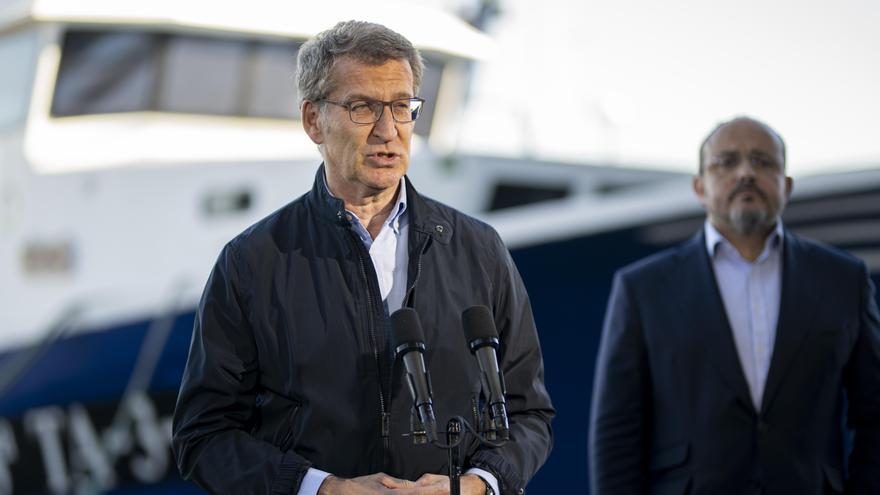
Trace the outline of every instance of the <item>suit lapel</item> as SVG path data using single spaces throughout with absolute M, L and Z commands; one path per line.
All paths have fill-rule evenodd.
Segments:
M 810 320 L 810 310 L 816 307 L 803 281 L 812 278 L 803 272 L 810 269 L 809 264 L 801 259 L 802 253 L 798 239 L 786 231 L 784 238 L 780 306 L 774 348 L 762 402 L 762 412 L 767 411 L 780 385 L 785 374 L 798 352 L 809 329 L 807 324 Z
M 692 318 L 689 327 L 693 329 L 703 342 L 702 346 L 712 358 L 725 383 L 734 390 L 737 396 L 750 410 L 755 411 L 736 349 L 730 325 L 706 247 L 704 233 L 701 232 L 681 249 L 681 265 L 684 282 L 681 293 L 684 313 Z

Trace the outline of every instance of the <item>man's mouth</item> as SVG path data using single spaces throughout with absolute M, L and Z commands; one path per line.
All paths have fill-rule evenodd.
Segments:
M 742 194 L 743 195 L 761 198 L 766 201 L 766 197 L 763 191 L 752 185 L 748 184 L 744 184 L 734 188 L 729 197 L 729 201 L 731 202 L 738 196 Z
M 375 165 L 380 166 L 396 166 L 399 160 L 401 155 L 397 153 L 386 151 L 378 152 L 371 153 L 367 155 L 367 159 Z

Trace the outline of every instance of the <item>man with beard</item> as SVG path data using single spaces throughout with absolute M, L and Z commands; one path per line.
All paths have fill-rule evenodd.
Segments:
M 785 175 L 785 146 L 779 134 L 763 123 L 743 116 L 722 124 L 710 133 L 700 149 L 700 172 L 693 180 L 694 191 L 708 212 L 704 229 L 688 242 L 624 268 L 616 274 L 606 316 L 596 371 L 590 433 L 592 495 L 657 493 L 670 494 L 777 494 L 880 493 L 880 323 L 872 285 L 864 263 L 835 249 L 791 234 L 779 218 L 792 189 L 793 180 Z M 843 421 L 854 431 L 847 469 L 844 465 L 848 444 Z

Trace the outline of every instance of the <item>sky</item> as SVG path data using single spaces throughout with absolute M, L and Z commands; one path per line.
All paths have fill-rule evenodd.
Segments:
M 477 68 L 460 141 L 466 151 L 568 161 L 693 171 L 701 139 L 719 122 L 741 114 L 759 118 L 778 130 L 787 142 L 790 174 L 798 176 L 880 166 L 880 20 L 880 2 L 873 0 L 776 0 L 772 1 L 664 0 L 576 1 L 554 0 L 499 0 L 501 13 L 487 28 L 500 48 Z M 425 1 L 454 11 L 475 3 L 462 0 Z

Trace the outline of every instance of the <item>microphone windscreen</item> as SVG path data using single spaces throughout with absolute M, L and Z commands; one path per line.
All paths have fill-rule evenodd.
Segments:
M 463 329 L 467 340 L 470 343 L 477 340 L 494 339 L 499 338 L 496 330 L 493 317 L 489 308 L 482 306 L 474 306 L 464 310 L 461 316 Z
M 425 339 L 417 312 L 411 308 L 401 308 L 393 313 L 390 318 L 391 330 L 391 339 L 393 348 L 396 348 L 402 344 L 405 344 L 418 342 L 424 344 Z

